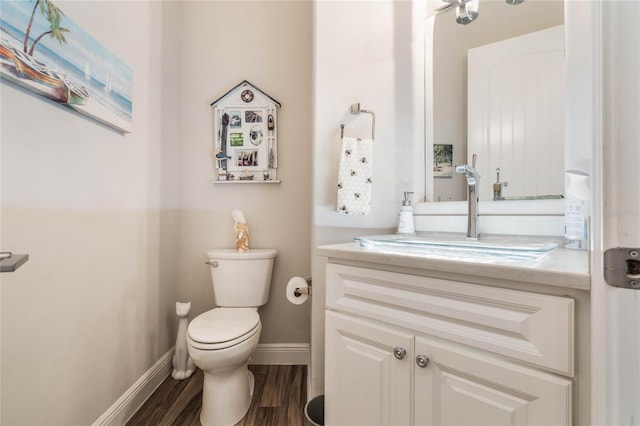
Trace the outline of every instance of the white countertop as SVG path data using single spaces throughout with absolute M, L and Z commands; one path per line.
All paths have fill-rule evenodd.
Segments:
M 374 249 L 367 249 L 354 242 L 321 246 L 316 249 L 316 255 L 347 261 L 363 262 L 393 266 L 484 277 L 569 288 L 589 291 L 591 279 L 589 272 L 589 259 L 588 252 L 558 248 L 553 249 L 542 258 L 532 261 L 498 260 L 450 259 L 438 256 L 385 252 Z

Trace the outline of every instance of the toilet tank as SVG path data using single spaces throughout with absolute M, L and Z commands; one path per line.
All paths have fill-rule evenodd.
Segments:
M 216 305 L 222 307 L 257 307 L 265 304 L 268 300 L 274 259 L 277 253 L 276 249 L 251 249 L 243 254 L 233 249 L 214 249 L 207 252 L 212 279 L 213 289 Z

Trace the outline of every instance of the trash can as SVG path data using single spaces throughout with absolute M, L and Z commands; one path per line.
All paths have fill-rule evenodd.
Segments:
M 306 426 L 324 426 L 324 395 L 319 395 L 309 400 L 305 406 L 305 410 Z

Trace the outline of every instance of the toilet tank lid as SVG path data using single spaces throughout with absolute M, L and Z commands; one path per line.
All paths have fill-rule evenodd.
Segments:
M 236 260 L 257 259 L 262 259 L 275 258 L 277 254 L 277 250 L 273 249 L 250 249 L 246 252 L 239 252 L 234 249 L 214 249 L 206 251 L 209 259 L 232 259 Z

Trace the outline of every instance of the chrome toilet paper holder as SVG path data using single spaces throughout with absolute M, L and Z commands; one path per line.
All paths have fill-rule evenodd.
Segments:
M 311 296 L 312 290 L 311 292 L 312 279 L 307 277 L 306 281 L 308 285 L 308 287 L 302 287 L 304 288 L 296 287 L 294 291 L 294 296 L 299 297 L 303 295 L 307 295 Z

